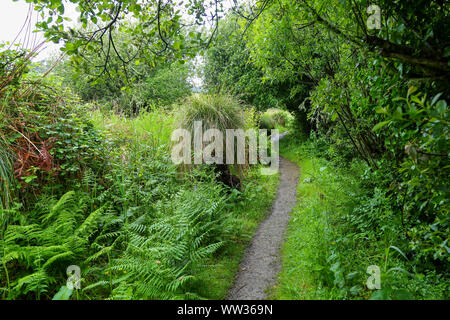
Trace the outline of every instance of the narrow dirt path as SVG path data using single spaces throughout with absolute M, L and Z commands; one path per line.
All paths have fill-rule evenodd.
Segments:
M 291 212 L 296 203 L 296 190 L 300 172 L 298 166 L 294 163 L 280 156 L 280 184 L 276 198 L 273 204 L 271 212 L 265 220 L 259 225 L 240 265 L 240 270 L 235 278 L 235 282 L 228 295 L 228 300 L 258 300 L 266 298 L 266 289 L 274 285 L 277 275 L 281 268 L 281 264 L 279 256 L 279 251 L 284 239 L 284 232 L 289 221 Z

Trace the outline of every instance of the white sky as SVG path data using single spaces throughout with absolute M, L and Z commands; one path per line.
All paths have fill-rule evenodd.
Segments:
M 0 42 L 12 42 L 19 33 L 27 19 L 30 4 L 23 0 L 15 2 L 11 0 L 0 0 Z M 59 45 L 50 42 L 45 45 L 45 49 L 41 53 L 35 60 L 41 60 L 46 58 L 53 52 L 58 52 Z M 77 14 L 74 6 L 70 3 L 66 3 L 66 16 L 70 17 L 72 20 L 76 21 Z M 33 14 L 31 27 L 35 30 L 35 24 L 40 14 L 36 11 L 33 10 Z M 45 40 L 45 39 L 42 33 L 36 33 L 36 43 L 38 43 Z M 16 42 L 23 43 L 25 33 L 25 29 L 16 41 Z
M 0 42 L 13 41 L 15 37 L 19 32 L 25 21 L 27 16 L 29 5 L 23 0 L 16 2 L 11 1 L 13 0 L 0 0 Z

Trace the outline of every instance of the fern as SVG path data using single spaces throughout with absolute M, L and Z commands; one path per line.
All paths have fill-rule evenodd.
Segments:
M 111 298 L 130 298 L 130 291 L 133 298 L 156 299 L 202 298 L 189 290 L 190 285 L 196 281 L 196 273 L 205 260 L 226 243 L 221 240 L 228 219 L 224 211 L 224 198 L 221 193 L 221 189 L 208 184 L 200 183 L 194 188 L 180 190 L 167 202 L 160 201 L 155 205 L 156 209 L 153 219 L 149 220 L 147 216 L 141 216 L 132 221 L 125 230 L 128 241 L 123 256 L 113 260 L 107 271 L 120 275 L 125 270 L 130 276 L 127 284 L 121 283 L 111 292 Z M 215 193 L 214 200 L 210 201 L 211 193 Z M 207 207 L 204 202 L 211 202 Z
M 95 211 L 88 216 L 84 221 L 77 229 L 75 232 L 75 236 L 83 238 L 83 237 L 87 238 L 92 234 L 97 226 L 99 219 L 104 211 L 106 205 L 105 205 Z
M 9 293 L 9 298 L 17 298 L 26 296 L 33 291 L 37 298 L 42 293 L 51 295 L 57 288 L 50 289 L 50 285 L 55 283 L 59 278 L 61 283 L 65 283 L 65 269 L 74 261 L 83 262 L 89 255 L 90 244 L 88 240 L 96 230 L 105 207 L 99 209 L 84 217 L 85 206 L 83 196 L 78 196 L 75 192 L 71 191 L 62 196 L 57 202 L 51 205 L 47 212 L 42 214 L 39 223 L 24 225 L 9 225 L 5 232 L 2 244 L 5 248 L 1 258 L 1 264 L 7 266 L 15 262 L 30 272 L 23 274 L 18 267 L 9 272 L 11 279 L 11 289 Z

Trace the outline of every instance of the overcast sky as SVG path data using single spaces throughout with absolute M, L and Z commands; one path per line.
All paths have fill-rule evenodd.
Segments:
M 14 2 L 11 0 L 0 0 L 0 42 L 13 41 L 15 37 L 18 33 L 23 25 L 27 16 L 29 5 L 23 0 L 19 0 L 18 2 Z
M 20 32 L 27 18 L 30 4 L 24 0 L 20 0 L 16 2 L 12 0 L 0 0 L 0 42 L 12 42 Z M 49 41 L 46 45 L 46 47 L 36 59 L 39 60 L 46 58 L 53 52 L 58 51 L 59 46 Z M 66 3 L 66 16 L 70 17 L 74 21 L 76 21 L 77 14 L 76 16 L 75 6 L 70 3 Z M 32 27 L 33 29 L 40 13 L 33 11 L 32 22 Z M 36 35 L 37 42 L 45 40 L 41 32 Z M 16 42 L 23 43 L 23 36 L 27 33 L 23 31 Z

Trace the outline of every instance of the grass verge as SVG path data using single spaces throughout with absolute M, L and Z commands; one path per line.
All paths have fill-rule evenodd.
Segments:
M 357 164 L 349 170 L 344 172 L 336 169 L 330 162 L 320 157 L 316 157 L 313 147 L 307 142 L 300 144 L 296 138 L 289 135 L 280 142 L 280 151 L 283 156 L 299 165 L 301 173 L 297 191 L 298 203 L 292 212 L 286 235 L 286 240 L 281 251 L 282 269 L 278 276 L 277 284 L 271 292 L 271 298 L 283 300 L 290 299 L 328 299 L 367 298 L 370 292 L 362 290 L 365 284 L 366 278 L 361 270 L 347 273 L 340 260 L 345 259 L 353 259 L 363 264 L 367 263 L 360 256 L 377 255 L 370 248 L 358 249 L 356 255 L 349 255 L 348 251 L 342 252 L 341 247 L 336 245 L 347 231 L 342 225 L 346 226 L 343 217 L 350 215 L 357 203 L 352 195 L 358 194 L 360 186 L 356 178 L 361 169 Z
M 318 155 L 318 150 L 311 141 L 301 142 L 294 137 L 288 136 L 280 142 L 280 150 L 282 155 L 300 166 L 301 174 L 297 191 L 298 203 L 292 212 L 286 235 L 286 240 L 281 251 L 282 269 L 278 276 L 277 283 L 270 293 L 271 299 L 402 299 L 446 299 L 448 290 L 448 281 L 436 271 L 421 270 L 399 248 L 403 235 L 390 228 L 395 218 L 385 205 L 385 199 L 365 187 L 367 168 L 361 161 L 355 161 L 339 167 Z M 368 270 L 375 266 L 379 271 L 380 290 L 368 289 L 367 280 L 372 278 Z
M 300 158 L 292 149 L 282 155 L 292 161 L 297 163 L 301 169 L 301 175 L 297 190 L 297 197 L 299 201 L 291 214 L 291 218 L 286 233 L 286 240 L 282 248 L 281 253 L 282 269 L 278 276 L 278 280 L 270 295 L 271 299 L 283 300 L 300 299 L 316 299 L 325 298 L 329 295 L 321 287 L 318 280 L 318 274 L 322 269 L 327 249 L 327 244 L 324 236 L 326 220 L 324 216 L 320 214 L 326 209 L 326 205 L 321 199 L 321 186 L 316 183 L 312 182 L 317 159 L 305 158 Z

